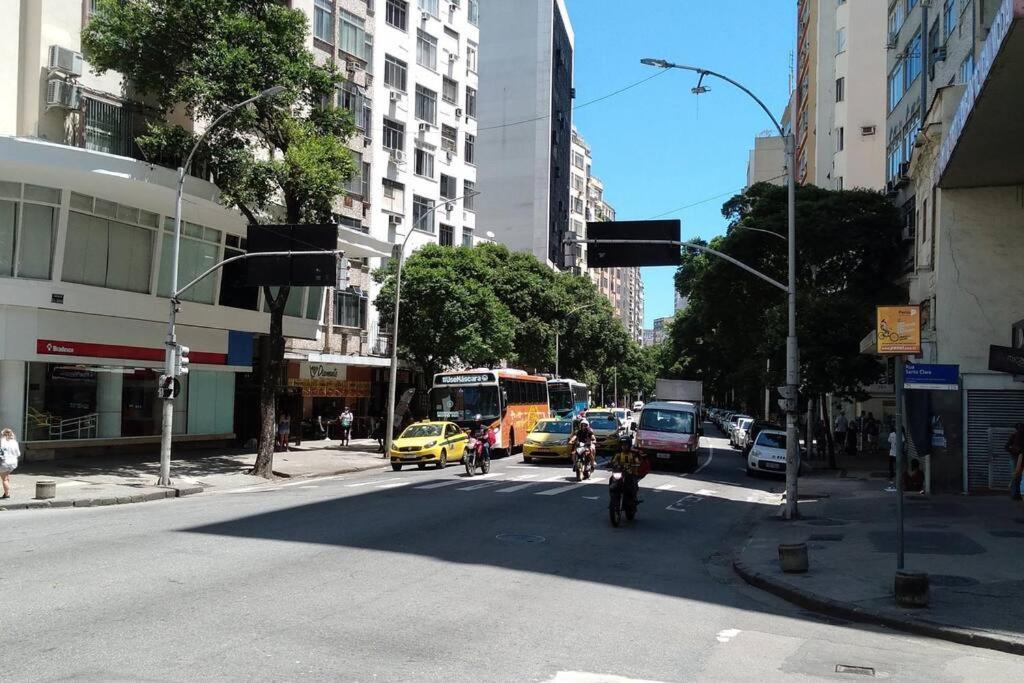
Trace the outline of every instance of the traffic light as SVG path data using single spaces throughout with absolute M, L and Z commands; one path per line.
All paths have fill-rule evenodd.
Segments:
M 190 351 L 189 347 L 180 344 L 176 346 L 174 369 L 175 376 L 186 375 L 189 371 L 189 351 Z

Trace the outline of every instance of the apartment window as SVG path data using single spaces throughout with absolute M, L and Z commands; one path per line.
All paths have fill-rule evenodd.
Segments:
M 478 68 L 478 45 L 471 41 L 467 41 L 466 55 L 467 61 L 467 68 L 469 71 L 476 72 Z
M 97 198 L 93 211 L 97 216 L 78 211 L 69 212 L 62 279 L 69 282 L 143 293 L 149 293 L 154 239 L 158 225 L 157 215 Z M 184 224 L 181 244 L 180 273 L 192 273 L 189 266 L 195 253 L 187 244 L 198 226 Z M 209 289 L 212 304 L 212 278 L 209 284 L 201 283 L 187 293 L 184 299 L 197 300 L 191 297 Z M 218 261 L 215 256 L 202 270 L 194 271 L 191 277 L 179 278 L 182 284 Z
M 836 148 L 837 152 L 843 152 L 845 145 L 845 127 L 838 127 L 837 130 L 836 144 Z
M 956 27 L 957 23 L 956 0 L 945 0 L 942 17 L 943 34 L 947 39 Z
M 418 0 L 418 6 L 421 11 L 425 11 L 435 17 L 438 17 L 438 8 L 439 4 L 438 0 Z
M 584 178 L 581 176 L 576 174 L 572 174 L 572 179 L 573 189 L 579 192 L 583 192 L 585 187 Z
M 921 243 L 923 244 L 927 241 L 928 225 L 928 198 L 925 198 L 922 205 L 920 222 L 922 226 L 921 233 Z
M 911 85 L 921 73 L 923 64 L 922 53 L 922 35 L 919 30 L 908 45 L 905 62 L 905 78 L 906 90 L 910 89 Z
M 36 279 L 49 279 L 51 275 L 53 249 L 61 194 L 60 189 L 9 182 L 0 182 L 0 276 Z M 19 200 L 24 187 L 24 202 Z
M 895 37 L 899 32 L 905 20 L 907 13 L 907 8 L 905 0 L 897 0 L 890 8 L 888 18 L 888 30 L 891 37 Z
M 477 27 L 479 24 L 479 0 L 468 0 L 467 6 L 468 12 L 468 22 Z
M 584 223 L 576 219 L 572 219 L 571 223 L 573 231 L 577 237 L 584 237 Z
M 468 133 L 465 136 L 464 148 L 465 150 L 464 155 L 466 163 L 475 164 L 475 136 Z
M 385 19 L 388 24 L 403 31 L 407 31 L 408 3 L 404 0 L 386 0 Z
M 970 80 L 974 73 L 975 64 L 973 52 L 969 52 L 961 64 L 959 71 L 959 82 L 965 84 Z
M 338 326 L 365 329 L 367 317 L 368 297 L 365 292 L 354 287 L 350 287 L 344 290 L 335 291 L 334 325 Z
M 128 154 L 130 147 L 130 140 L 126 124 L 126 112 L 122 106 L 91 98 L 84 97 L 84 147 L 90 150 L 99 151 L 124 156 Z
M 468 86 L 466 88 L 465 105 L 466 115 L 475 118 L 477 114 L 477 90 Z
M 459 42 L 460 38 L 459 33 L 448 26 L 444 26 L 444 34 L 451 38 L 457 43 Z
M 440 197 L 447 199 L 455 199 L 457 191 L 457 181 L 454 177 L 443 174 L 440 174 Z
M 463 185 L 463 205 L 466 210 L 475 210 L 475 197 L 476 193 L 475 186 L 475 182 L 468 180 L 464 180 Z
M 436 71 L 437 51 L 437 39 L 420 30 L 417 33 L 417 64 Z
M 583 170 L 585 165 L 584 162 L 584 157 L 582 154 L 573 152 L 573 164 L 577 169 Z
M 404 124 L 385 118 L 383 124 L 383 145 L 385 149 L 396 150 L 404 150 L 404 144 L 405 128 Z
M 412 228 L 431 233 L 435 232 L 433 220 L 434 215 L 433 212 L 434 201 L 417 195 L 413 195 L 413 213 L 412 217 L 413 221 Z
M 339 41 L 341 51 L 367 62 L 371 60 L 372 53 L 369 40 L 365 30 L 365 21 L 358 16 L 342 10 L 340 14 L 339 27 Z
M 443 78 L 442 99 L 446 102 L 453 104 L 456 104 L 458 100 L 458 83 L 450 78 L 444 77 Z
M 371 126 L 371 111 L 369 98 L 366 97 L 362 88 L 354 83 L 347 81 L 342 83 L 338 91 L 338 106 L 351 112 L 358 130 L 362 132 L 369 130 Z
M 846 28 L 844 27 L 837 30 L 836 35 L 836 54 L 843 53 L 846 49 Z
M 419 119 L 427 122 L 431 124 L 436 124 L 436 102 L 437 96 L 435 92 L 420 85 L 416 85 L 415 116 Z
M 457 144 L 458 130 L 454 127 L 442 124 L 441 129 L 441 146 L 443 150 L 456 154 L 457 154 Z
M 464 227 L 462 231 L 462 243 L 464 247 L 473 247 L 473 231 L 469 228 Z
M 191 223 L 183 223 L 179 252 L 178 283 L 183 284 L 189 282 L 218 262 L 220 253 L 221 231 Z M 157 292 L 158 296 L 169 297 L 171 293 L 171 267 L 173 244 L 173 219 L 165 219 Z M 204 279 L 179 297 L 184 300 L 210 304 L 214 304 L 214 286 L 217 278 L 211 276 Z M 297 297 L 301 302 L 301 293 Z
M 414 174 L 432 179 L 434 176 L 434 155 L 420 148 L 415 148 Z
M 364 167 L 369 165 L 363 162 L 361 153 L 350 151 L 353 159 L 356 171 L 350 179 L 346 188 L 347 194 L 351 196 L 362 197 L 366 196 L 365 191 L 366 175 Z
M 835 100 L 837 103 L 845 101 L 845 77 L 841 77 L 836 80 L 835 90 L 836 94 L 836 98 Z
M 383 196 L 382 208 L 386 211 L 403 216 L 405 210 L 404 205 L 404 185 L 386 178 L 382 178 Z
M 584 204 L 581 198 L 577 197 L 573 197 L 571 201 L 571 206 L 574 213 L 580 214 L 584 214 Z
M 441 223 L 439 227 L 439 245 L 450 247 L 454 245 L 454 230 L 453 226 Z
M 904 79 L 904 64 L 902 60 L 899 60 L 893 70 L 890 72 L 888 82 L 888 108 L 889 112 L 893 111 L 903 95 L 905 82 Z
M 332 45 L 334 44 L 334 0 L 315 0 L 314 7 L 313 30 L 316 39 Z
M 407 64 L 403 61 L 389 55 L 385 55 L 385 60 L 384 81 L 386 86 L 405 92 L 407 88 Z

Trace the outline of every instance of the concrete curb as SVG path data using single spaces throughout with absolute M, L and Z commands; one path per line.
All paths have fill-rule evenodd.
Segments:
M 95 507 L 146 502 L 188 496 L 204 492 L 208 488 L 200 486 L 170 486 L 157 491 L 127 495 L 65 500 L 34 500 L 23 502 L 0 504 L 0 511 L 34 509 L 43 509 L 77 507 Z M 380 461 L 364 467 L 352 467 L 326 472 L 293 474 L 287 477 L 292 480 L 300 479 L 313 481 L 320 478 L 360 472 L 375 469 L 387 463 L 382 457 Z M 245 488 L 242 486 L 233 488 Z M 220 490 L 232 490 L 228 488 Z
M 858 622 L 880 625 L 896 630 L 946 641 L 1018 655 L 1024 655 L 1024 642 L 1002 637 L 991 633 L 944 625 L 924 620 L 887 614 L 876 610 L 866 609 L 800 589 L 772 576 L 753 570 L 736 557 L 732 562 L 734 571 L 748 584 L 775 595 L 801 607 L 827 615 Z

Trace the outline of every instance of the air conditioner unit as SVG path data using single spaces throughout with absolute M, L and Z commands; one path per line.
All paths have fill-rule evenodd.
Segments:
M 454 209 L 454 203 L 450 202 L 446 203 L 445 208 L 448 213 L 452 212 Z
M 459 9 L 459 4 L 455 2 L 451 2 L 453 3 L 450 3 L 449 8 L 450 12 L 454 13 L 455 12 Z
M 875 135 L 876 131 L 876 126 L 873 125 L 861 126 L 861 136 L 868 136 Z
M 47 84 L 46 99 L 46 105 L 48 109 L 53 108 L 76 109 L 79 105 L 81 92 L 79 86 L 59 78 L 49 79 Z
M 81 77 L 83 70 L 83 57 L 81 53 L 56 45 L 49 46 L 48 69 L 51 73 L 56 72 L 62 73 L 70 77 Z
M 390 157 L 392 161 L 399 165 L 405 164 L 405 158 L 404 151 L 399 149 L 394 149 L 390 151 Z
M 446 154 L 447 161 L 452 161 L 454 157 L 454 153 L 451 151 L 447 151 Z
M 421 12 L 421 17 L 422 21 L 426 22 L 431 16 L 430 12 L 426 11 L 422 11 L 424 12 Z
M 420 124 L 419 122 L 418 128 L 419 132 L 424 133 L 428 132 L 431 128 L 430 124 L 421 122 Z
M 371 137 L 367 136 L 364 136 L 363 138 L 363 142 L 364 146 L 368 147 L 372 145 L 372 141 Z
M 461 118 L 463 114 L 463 112 L 462 108 L 456 108 L 455 111 L 455 115 L 457 118 Z
M 459 55 L 453 52 L 448 54 L 448 58 L 449 62 L 455 62 L 459 59 Z
M 399 91 L 392 90 L 390 93 L 390 99 L 392 102 L 396 102 L 400 101 L 403 97 L 403 93 Z
M 945 61 L 947 58 L 947 49 L 945 45 L 937 47 L 932 50 L 932 61 L 933 63 L 941 61 Z
M 402 216 L 396 215 L 389 215 L 389 225 L 394 226 L 401 225 L 402 221 Z

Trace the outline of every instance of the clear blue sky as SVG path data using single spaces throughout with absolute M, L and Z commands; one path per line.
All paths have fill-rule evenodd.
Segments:
M 725 193 L 739 192 L 745 184 L 747 160 L 755 136 L 773 126 L 756 103 L 724 81 L 708 80 L 711 92 L 698 97 L 689 92 L 699 78 L 694 74 L 674 69 L 627 92 L 575 111 L 573 121 L 592 148 L 595 174 L 604 181 L 606 199 L 615 207 L 619 220 L 640 220 Z M 645 56 L 717 70 L 747 85 L 781 118 L 788 94 L 791 55 L 795 42 L 797 0 L 566 0 L 575 34 L 575 63 L 576 105 L 588 102 L 653 74 L 658 70 L 638 63 Z M 682 219 L 682 238 L 710 237 L 723 232 L 726 224 L 720 209 L 727 195 L 665 217 Z M 643 270 L 646 294 L 645 327 L 650 328 L 654 318 L 672 314 L 674 268 L 647 268 Z

